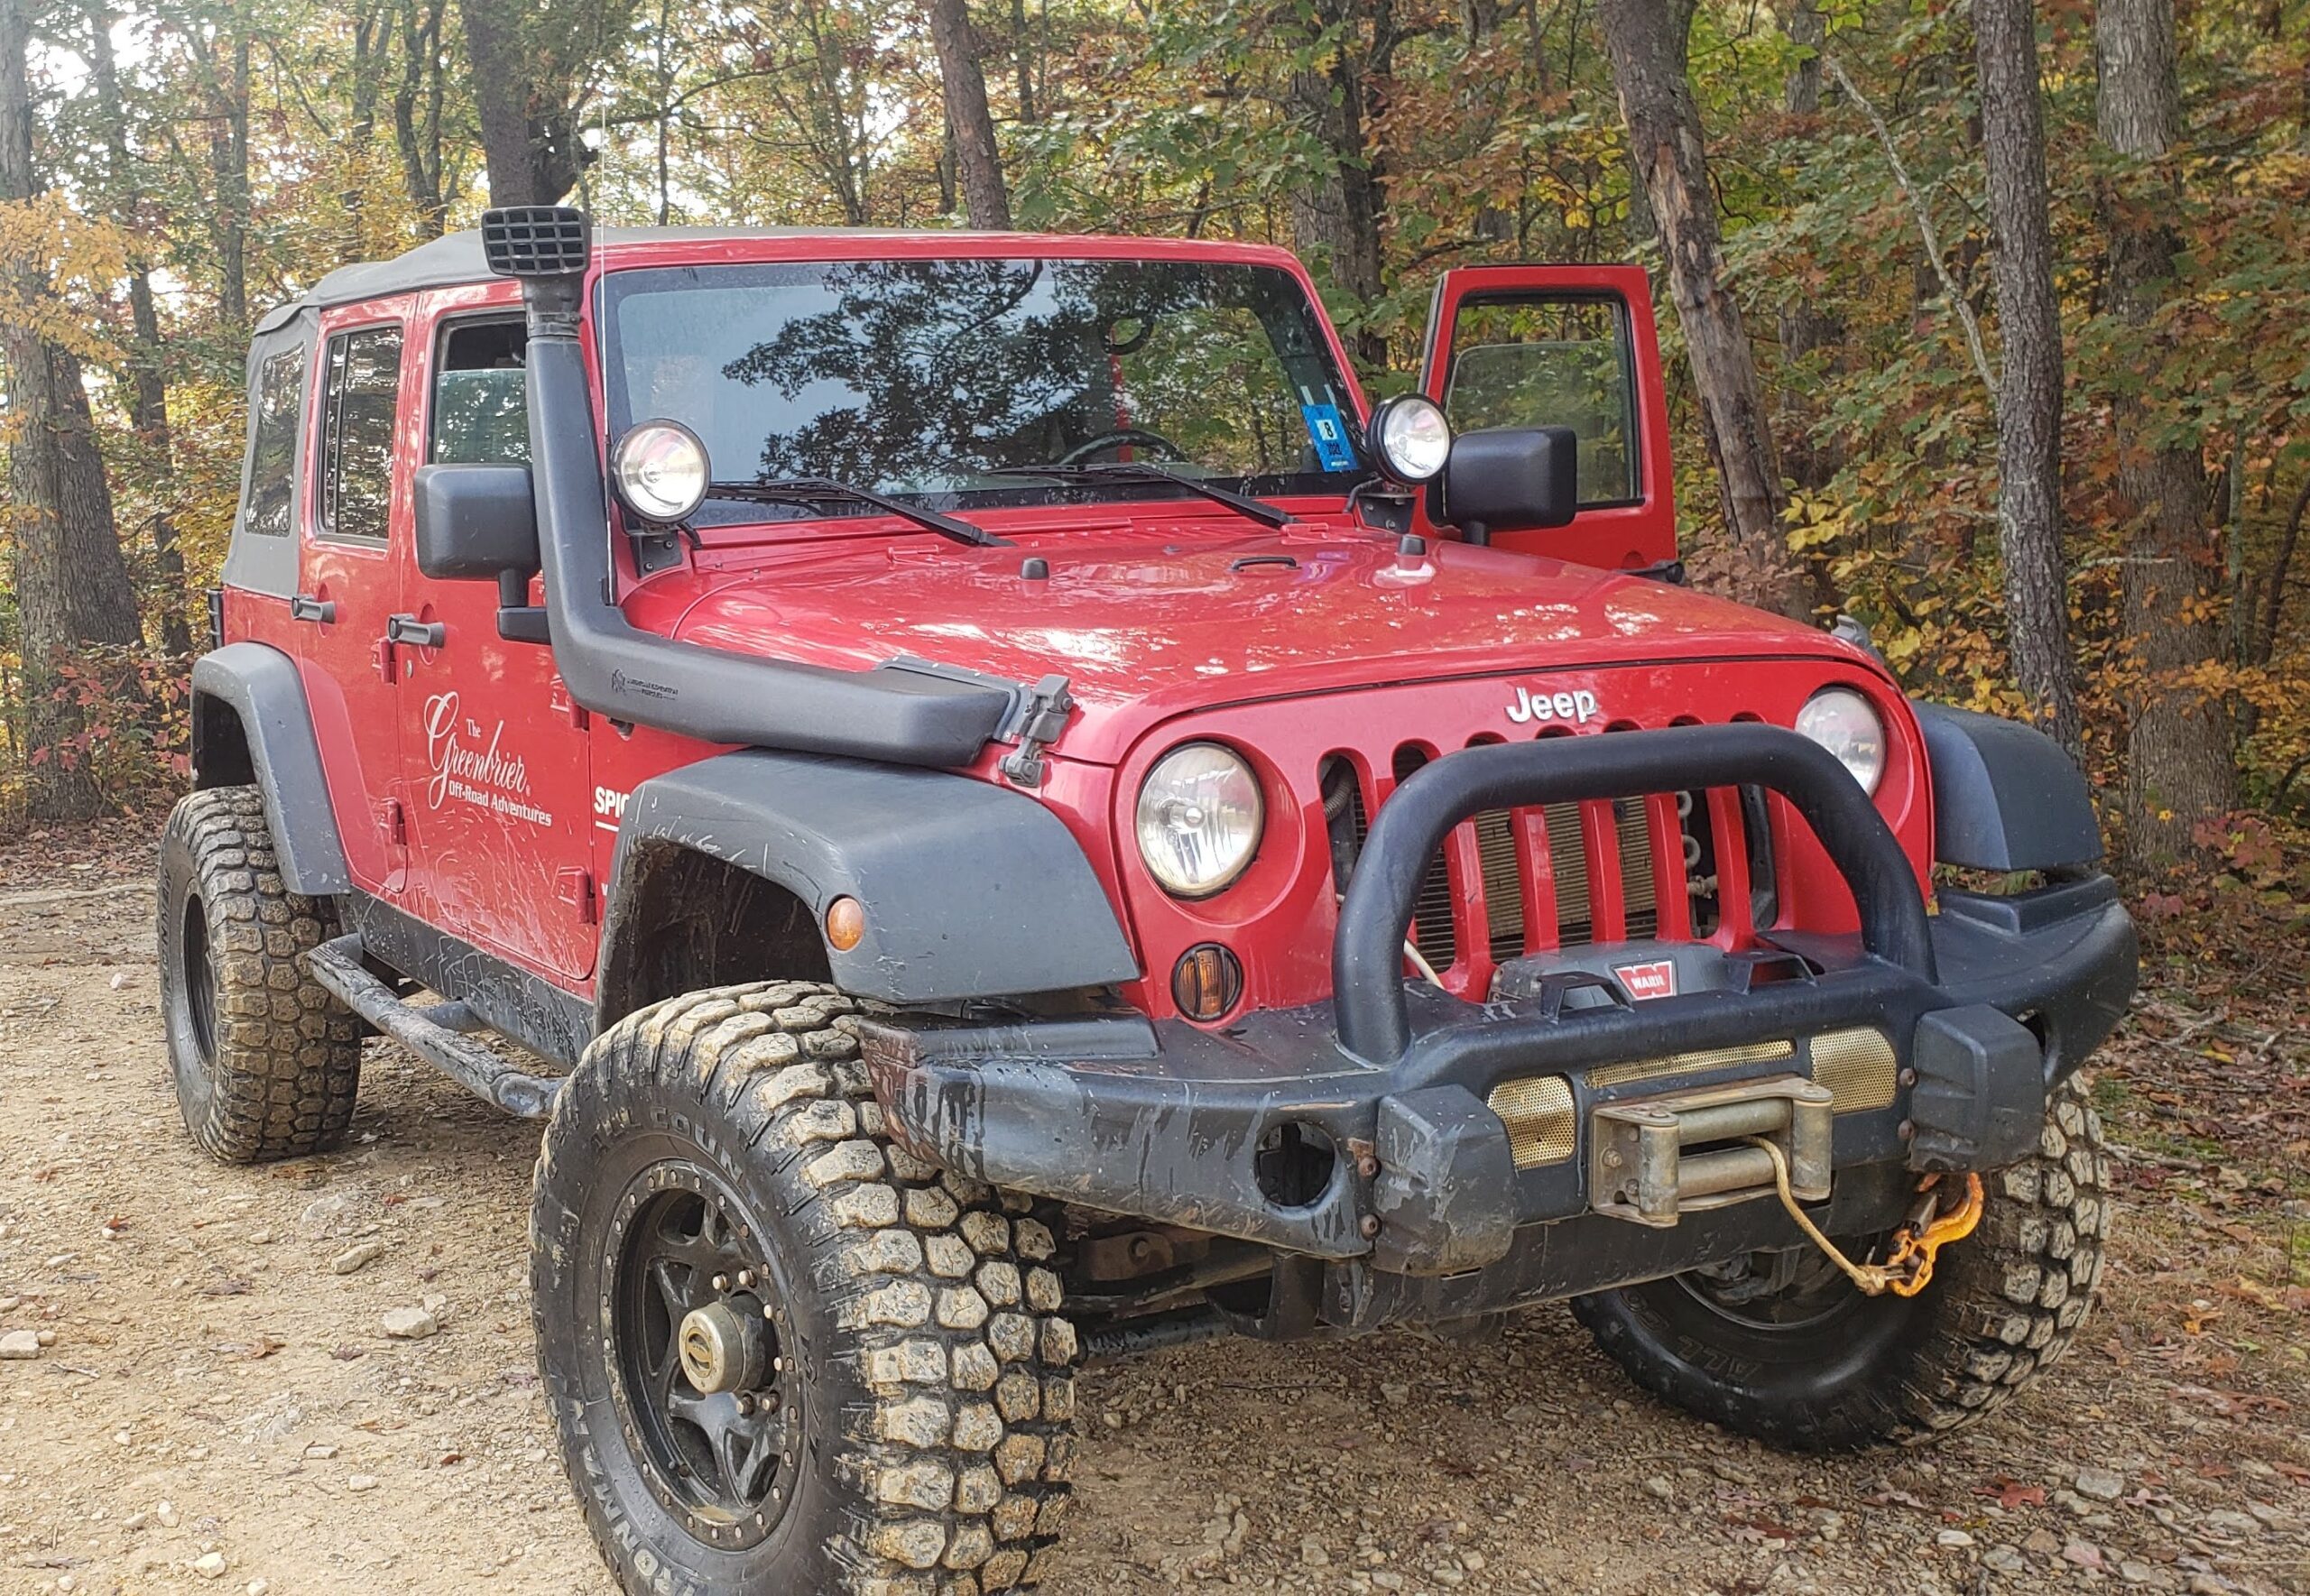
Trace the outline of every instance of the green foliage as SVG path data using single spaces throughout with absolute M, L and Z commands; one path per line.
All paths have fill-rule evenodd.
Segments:
M 975 0 L 975 19 L 1021 226 L 1240 238 L 1304 247 L 1375 393 L 1409 385 L 1436 276 L 1452 265 L 1520 259 L 1654 261 L 1593 8 L 1511 0 Z M 1956 284 L 1998 346 L 1968 10 L 1931 0 L 1826 0 L 1819 51 L 1791 37 L 1794 8 L 1700 0 L 1689 49 L 1734 290 L 1749 316 L 1794 501 L 1790 539 L 1916 693 L 2014 711 L 1997 559 L 1994 417 L 1943 286 L 1924 261 L 1915 204 L 1929 210 Z M 456 5 L 415 0 L 138 0 L 114 30 L 120 105 L 94 93 L 89 14 L 60 0 L 43 13 L 42 152 L 56 196 L 0 223 L 0 244 L 49 259 L 68 315 L 54 332 L 93 363 L 126 540 L 173 526 L 195 590 L 215 578 L 241 449 L 239 363 L 250 317 L 344 261 L 387 254 L 475 216 L 484 186 Z M 2148 404 L 2156 438 L 2201 451 L 2220 550 L 2227 652 L 2205 683 L 2231 705 L 2250 795 L 2284 815 L 2310 807 L 2310 657 L 2301 625 L 2310 561 L 2297 509 L 2310 465 L 2309 4 L 2182 8 L 2185 141 L 2158 171 L 2119 171 L 2097 156 L 2091 8 L 2047 5 L 2041 27 L 2049 166 L 2068 376 L 2064 482 L 2076 642 L 2090 688 L 2091 753 L 2113 776 L 2127 701 L 2145 686 L 2118 604 L 2125 543 L 2111 407 Z M 577 84 L 572 110 L 596 152 L 580 195 L 606 222 L 945 225 L 960 213 L 933 51 L 918 7 L 888 0 L 618 0 L 550 9 L 532 3 Z M 2110 217 L 2152 206 L 2180 244 L 2178 291 L 2146 328 L 2112 315 L 2104 287 Z M 155 274 L 171 432 L 163 451 L 128 425 L 130 268 Z M 1377 182 L 1381 286 L 1361 291 L 1307 219 L 1345 171 Z M 1721 540 L 1716 495 L 1666 304 L 1679 494 L 1689 543 L 1704 555 Z M 247 138 L 244 313 L 228 316 L 228 259 L 242 207 L 230 172 L 234 126 Z M 1829 54 L 1881 113 L 1917 192 L 1905 195 L 1869 122 L 1821 69 Z M 197 608 L 143 558 L 154 604 Z M 1791 82 L 1820 74 L 1817 110 L 1792 109 Z M 1342 149 L 1339 115 L 1353 107 L 1358 143 Z

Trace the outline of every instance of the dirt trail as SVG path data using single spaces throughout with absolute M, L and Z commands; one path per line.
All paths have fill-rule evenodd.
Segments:
M 1617 1379 L 1561 1309 L 1536 1310 L 1483 1345 L 1401 1338 L 1295 1349 L 1220 1343 L 1086 1376 L 1084 1450 L 1069 1558 L 1051 1596 L 1220 1584 L 1258 1591 L 1446 1592 L 2071 1590 L 2102 1582 L 2169 1591 L 2310 1591 L 2310 1385 L 2296 1269 L 2310 1268 L 2299 1167 L 2272 1176 L 2131 1149 L 2121 1166 L 2139 1195 L 2121 1218 L 2103 1312 L 2068 1363 L 1990 1424 L 1935 1451 L 1820 1461 L 1771 1455 L 1663 1410 Z M 150 899 L 122 860 L 59 847 L 0 860 L 0 1329 L 53 1335 L 36 1359 L 0 1361 L 0 1591 L 262 1591 L 265 1593 L 610 1592 L 555 1462 L 533 1374 L 524 1295 L 523 1229 L 534 1130 L 500 1117 L 386 1042 L 370 1042 L 352 1145 L 331 1158 L 244 1171 L 206 1163 L 180 1128 L 160 1053 Z M 385 1337 L 387 1309 L 430 1305 L 443 1329 L 423 1341 Z M 379 1254 L 347 1274 L 331 1268 L 357 1250 Z

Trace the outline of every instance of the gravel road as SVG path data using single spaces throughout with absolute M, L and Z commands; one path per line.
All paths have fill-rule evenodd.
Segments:
M 1445 1344 L 1405 1336 L 1302 1348 L 1216 1343 L 1088 1373 L 1070 1554 L 1049 1596 L 1219 1586 L 1286 1591 L 2007 1591 L 2130 1585 L 2158 1591 L 2310 1591 L 2310 1378 L 2304 1337 L 2310 1253 L 2299 1159 L 2271 1173 L 2122 1147 L 2121 1214 L 2103 1307 L 2069 1361 L 1994 1420 L 1934 1450 L 1816 1461 L 1771 1454 L 1663 1409 L 1618 1379 L 1560 1308 L 1537 1309 L 1484 1342 Z M 333 1157 L 253 1169 L 221 1169 L 198 1156 L 178 1122 L 160 1047 L 150 898 L 137 859 L 60 843 L 0 857 L 0 1591 L 467 1594 L 610 1592 L 553 1457 L 531 1362 L 522 1236 L 535 1130 L 501 1118 L 387 1042 L 370 1042 L 352 1144 Z

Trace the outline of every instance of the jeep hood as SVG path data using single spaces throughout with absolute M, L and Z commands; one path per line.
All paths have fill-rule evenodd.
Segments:
M 647 584 L 628 604 L 633 621 L 701 646 L 865 669 L 903 656 L 1021 682 L 1064 675 L 1081 710 L 1053 752 L 1070 758 L 1113 763 L 1146 728 L 1183 712 L 1252 700 L 1452 677 L 1540 673 L 1585 667 L 1804 655 L 1876 671 L 1861 652 L 1797 623 L 1676 586 L 1528 555 L 1446 541 L 1413 563 L 1380 534 L 1298 531 L 1223 541 L 1200 527 L 1193 542 L 1125 534 L 1037 539 L 1031 547 L 984 549 L 907 544 L 822 547 L 761 565 Z M 1047 561 L 1047 577 L 1022 576 L 1027 558 Z

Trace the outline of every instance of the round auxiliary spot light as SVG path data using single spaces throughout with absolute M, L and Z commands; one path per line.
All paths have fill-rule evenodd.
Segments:
M 712 476 L 705 444 L 694 431 L 679 422 L 661 419 L 641 421 L 620 438 L 612 456 L 612 478 L 620 500 L 634 515 L 653 524 L 670 525 L 687 520 L 701 504 Z
M 1191 946 L 1178 960 L 1172 977 L 1173 998 L 1181 1013 L 1191 1019 L 1206 1023 L 1217 1020 L 1232 1010 L 1242 998 L 1244 974 L 1239 960 L 1228 948 L 1212 942 Z
M 1402 394 L 1381 401 L 1372 412 L 1366 436 L 1378 466 L 1389 477 L 1409 487 L 1431 481 L 1443 471 L 1451 449 L 1452 436 L 1443 411 L 1433 401 L 1419 394 Z
M 841 895 L 829 903 L 825 915 L 825 928 L 829 944 L 838 951 L 849 952 L 860 945 L 865 931 L 865 920 L 863 907 L 855 898 Z

